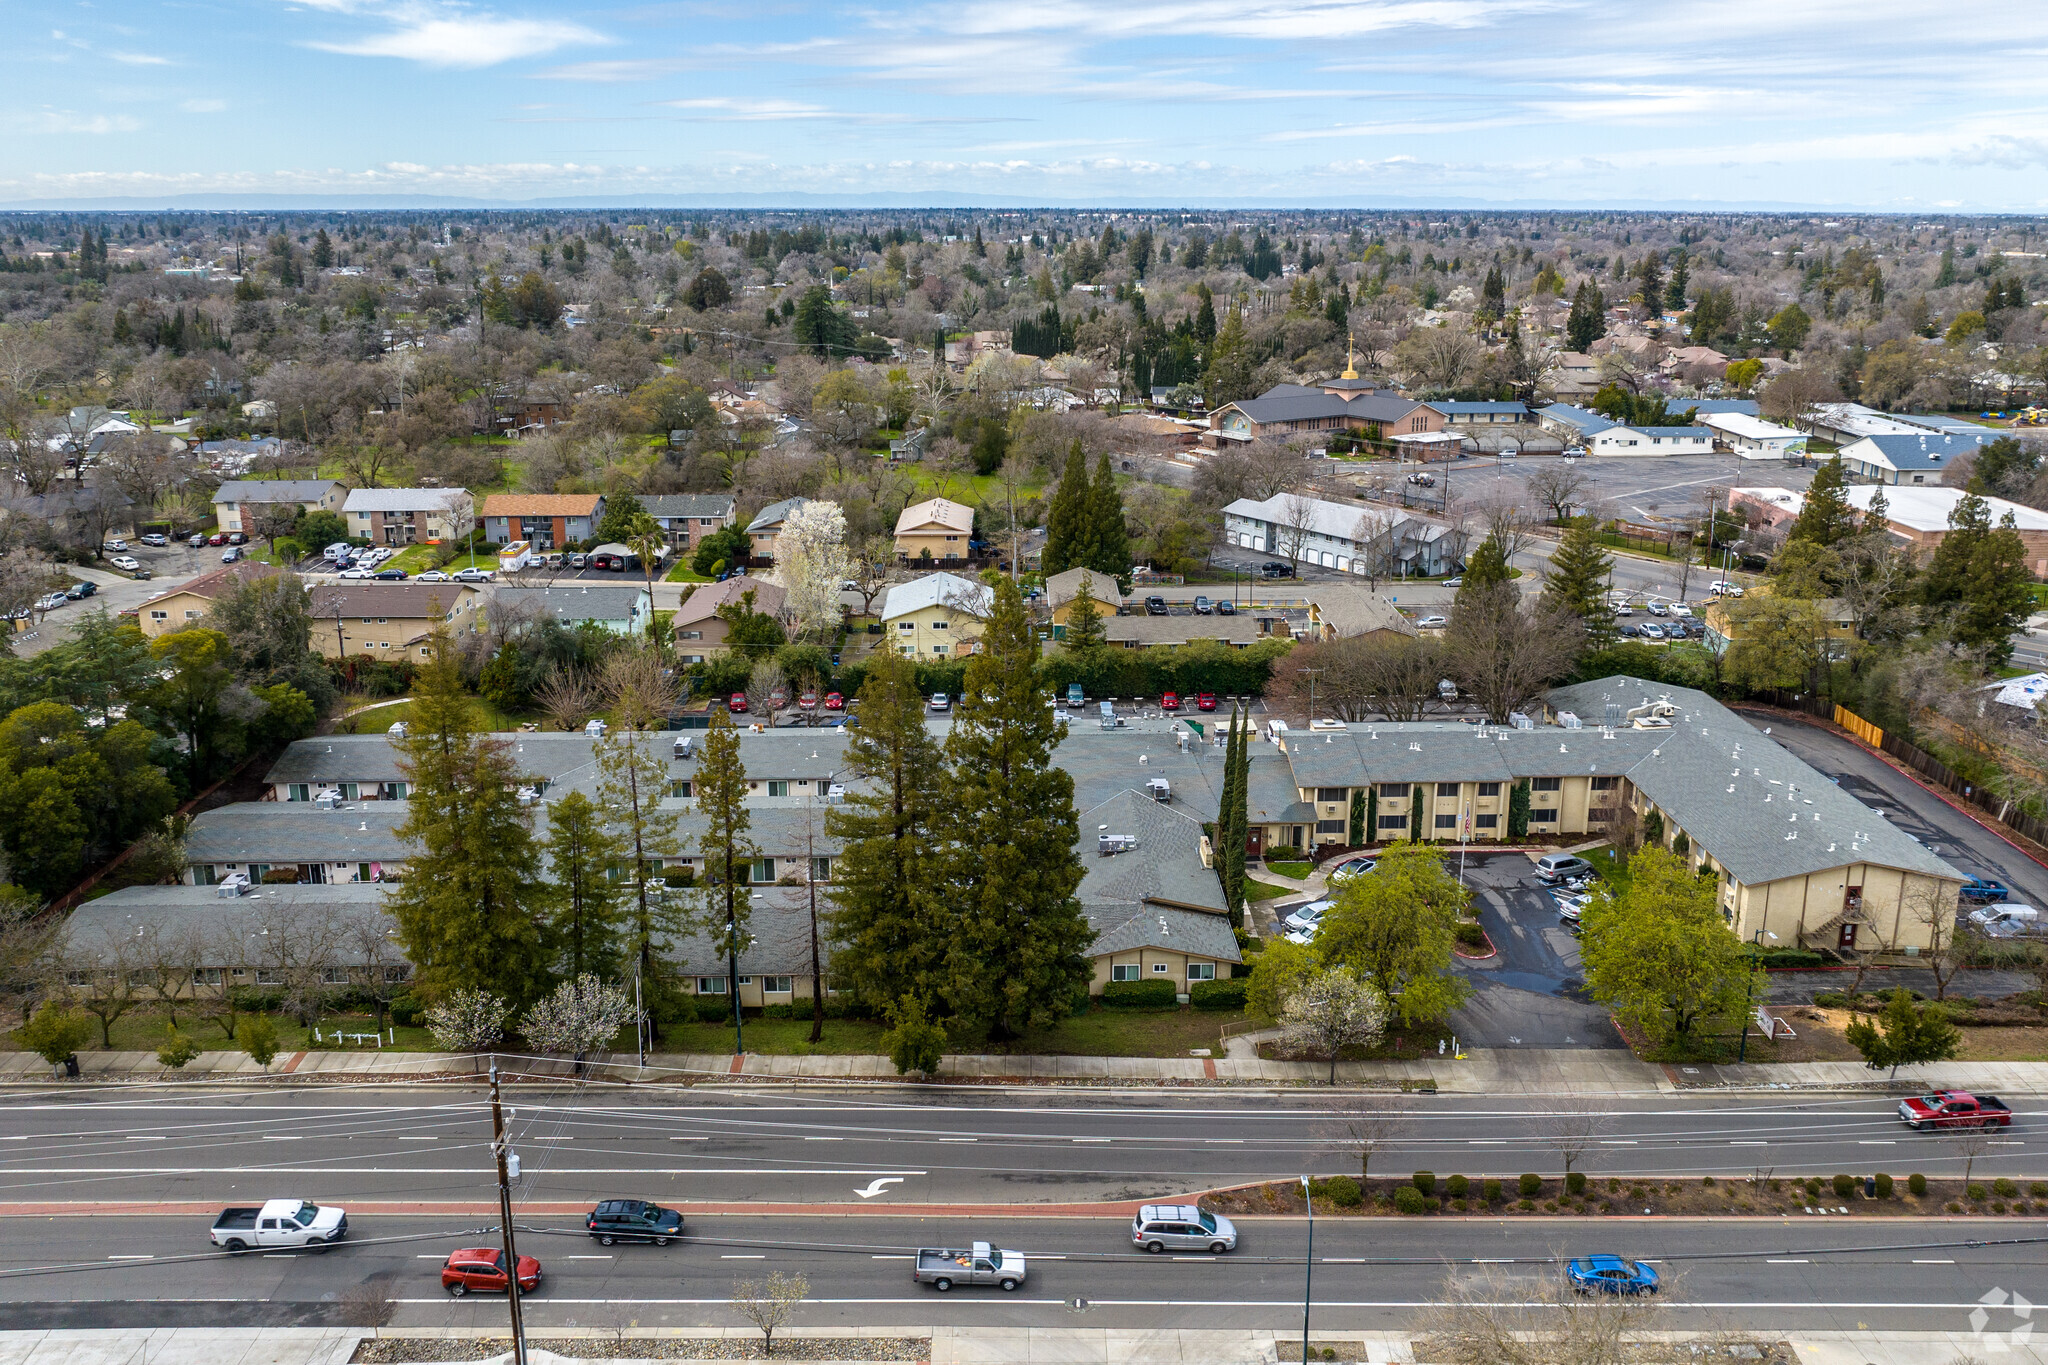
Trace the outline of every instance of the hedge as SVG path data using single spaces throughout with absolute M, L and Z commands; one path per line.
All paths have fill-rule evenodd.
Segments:
M 1402 1214 L 1414 1215 L 1423 1213 L 1426 1208 L 1425 1196 L 1411 1184 L 1397 1187 L 1392 1195 L 1395 1209 Z
M 1169 980 L 1109 982 L 1102 993 L 1101 1002 L 1105 1007 L 1132 1009 L 1171 1009 L 1177 1004 L 1176 984 Z
M 1758 958 L 1760 965 L 1766 969 L 1783 968 L 1802 968 L 1823 966 L 1827 960 L 1823 954 L 1815 951 L 1795 949 L 1777 949 L 1761 953 Z
M 1190 1002 L 1195 1008 L 1207 1010 L 1233 1010 L 1244 1008 L 1249 980 L 1236 978 L 1194 982 L 1189 989 Z M 1164 983 L 1143 983 L 1148 984 L 1168 984 Z

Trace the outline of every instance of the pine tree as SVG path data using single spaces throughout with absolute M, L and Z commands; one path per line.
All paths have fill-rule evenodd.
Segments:
M 1682 249 L 1675 253 L 1675 258 L 1663 302 L 1668 309 L 1683 310 L 1686 305 L 1689 282 L 1689 258 Z
M 1197 284 L 1197 291 L 1200 301 L 1194 320 L 1194 336 L 1205 347 L 1215 339 L 1218 329 L 1212 294 L 1205 284 Z
M 949 951 L 959 927 L 942 881 L 946 866 L 935 850 L 941 767 L 939 747 L 924 722 L 924 700 L 916 684 L 915 665 L 905 656 L 880 652 L 874 655 L 860 694 L 861 722 L 845 752 L 849 771 L 863 780 L 826 812 L 826 831 L 843 849 L 836 862 L 834 938 L 841 946 L 834 960 L 834 973 L 860 1001 L 882 1009 L 909 995 L 944 1015 L 953 993 Z
M 1954 250 L 1950 247 L 1945 248 L 1941 256 L 1934 287 L 1943 288 L 1954 285 L 1957 280 Z
M 408 732 L 400 742 L 400 769 L 410 787 L 405 820 L 396 832 L 411 848 L 404 877 L 385 902 L 398 923 L 401 944 L 415 968 L 419 991 L 433 999 L 464 989 L 485 990 L 521 1005 L 541 995 L 549 978 L 541 925 L 534 908 L 547 903 L 530 807 L 519 805 L 516 793 L 522 779 L 509 745 L 480 731 L 473 703 L 463 686 L 454 643 L 443 626 L 432 637 L 428 662 L 417 674 Z
M 1511 582 L 1512 575 L 1501 549 L 1491 534 L 1468 557 L 1462 575 L 1463 580 L 1454 599 L 1454 609 L 1465 607 L 1485 595 L 1489 589 Z
M 312 249 L 312 262 L 317 268 L 326 269 L 333 264 L 333 252 L 331 239 L 324 227 L 317 230 Z
M 1088 565 L 1100 572 L 1122 579 L 1131 573 L 1131 556 L 1122 498 L 1116 486 L 1107 451 L 1100 455 L 1090 495 L 1088 522 L 1091 528 Z
M 1426 839 L 1423 789 L 1425 784 L 1419 783 L 1412 784 L 1409 839 L 1414 842 L 1419 843 Z
M 1047 541 L 1040 556 L 1043 575 L 1050 577 L 1085 562 L 1076 551 L 1089 500 L 1087 467 L 1080 440 L 1075 438 L 1066 460 L 1047 518 Z
M 1087 579 L 1083 578 L 1068 608 L 1068 617 L 1063 629 L 1062 644 L 1068 653 L 1083 654 L 1100 647 L 1105 641 L 1106 631 Z
M 1589 277 L 1582 282 L 1575 294 L 1566 324 L 1566 333 L 1570 349 L 1582 353 L 1588 352 L 1593 342 L 1605 334 L 1605 300 L 1599 288 Z
M 1889 530 L 1889 512 L 1888 503 L 1880 485 L 1874 487 L 1871 501 L 1864 513 L 1862 528 L 1865 534 L 1886 534 Z
M 1498 262 L 1490 268 L 1484 281 L 1478 316 L 1483 322 L 1499 321 L 1506 313 L 1505 293 L 1506 283 Z
M 696 808 L 706 821 L 699 845 L 703 859 L 706 888 L 703 893 L 702 926 L 728 964 L 728 999 L 736 1024 L 739 1018 L 737 954 L 746 942 L 750 908 L 749 882 L 758 849 L 747 836 L 751 822 L 746 800 L 748 789 L 737 729 L 727 710 L 716 707 L 702 742 L 694 783 Z
M 1646 254 L 1639 263 L 1636 273 L 1639 280 L 1645 308 L 1654 315 L 1662 303 L 1664 288 L 1661 255 L 1653 251 Z
M 1966 494 L 1950 512 L 1950 528 L 1934 553 L 1920 587 L 1930 626 L 1946 625 L 1958 645 L 1983 651 L 1995 663 L 2001 664 L 2011 653 L 2010 634 L 2025 621 L 2032 600 L 2024 546 L 2010 513 L 1994 528 L 1987 503 L 1975 494 Z
M 610 869 L 625 858 L 625 847 L 606 829 L 600 808 L 580 791 L 572 790 L 549 803 L 547 848 L 550 879 L 555 893 L 550 903 L 549 942 L 551 963 L 556 975 L 572 980 L 588 972 L 607 980 L 619 976 L 624 949 L 623 884 L 612 879 Z
M 1595 540 L 1595 522 L 1591 517 L 1572 518 L 1550 562 L 1538 608 L 1547 611 L 1566 611 L 1580 618 L 1593 638 L 1604 638 L 1613 626 L 1607 586 L 1613 558 Z
M 1078 834 L 1072 777 L 1051 758 L 1060 731 L 1041 695 L 1035 670 L 1040 646 L 1016 584 L 1001 578 L 978 654 L 971 658 L 945 750 L 948 766 L 939 807 L 949 868 L 947 900 L 960 917 L 952 937 L 960 989 L 953 1003 L 957 1014 L 986 1026 L 991 1039 L 1007 1039 L 1023 1028 L 1047 1025 L 1069 1012 L 1090 971 L 1083 953 L 1093 935 L 1074 895 L 1082 874 L 1075 846 Z
M 1825 547 L 1832 546 L 1857 532 L 1857 514 L 1846 497 L 1846 472 L 1838 455 L 1826 462 L 1816 473 L 1806 493 L 1801 512 L 1786 535 L 1788 543 L 1804 541 Z
M 668 760 L 652 748 L 660 732 L 643 732 L 621 715 L 619 727 L 596 740 L 594 756 L 598 773 L 597 799 L 610 833 L 620 846 L 633 887 L 629 932 L 631 953 L 643 982 L 643 992 L 655 992 L 663 978 L 657 945 L 684 932 L 686 925 L 682 910 L 670 907 L 662 891 L 653 886 L 663 857 L 680 853 L 677 832 L 679 810 L 662 806 L 668 778 Z

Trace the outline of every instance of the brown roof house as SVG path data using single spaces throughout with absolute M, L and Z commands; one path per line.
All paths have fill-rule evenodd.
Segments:
M 753 594 L 753 611 L 780 618 L 786 598 L 786 591 L 778 585 L 753 578 L 729 578 L 724 581 L 697 587 L 674 613 L 670 620 L 675 650 L 683 664 L 704 662 L 709 656 L 726 648 L 728 623 L 716 613 L 719 609 L 740 602 L 748 592 Z
M 524 540 L 537 550 L 553 550 L 592 538 L 603 513 L 604 497 L 598 494 L 492 494 L 485 499 L 482 511 L 486 539 L 501 546 Z
M 1058 628 L 1067 625 L 1073 603 L 1079 594 L 1081 585 L 1085 582 L 1100 614 L 1105 617 L 1117 615 L 1125 600 L 1114 577 L 1085 567 L 1079 567 L 1054 575 L 1044 582 L 1050 619 Z
M 201 575 L 146 599 L 136 610 L 137 622 L 144 635 L 153 638 L 201 621 L 212 607 L 214 600 L 237 583 L 265 578 L 281 572 L 276 567 L 244 559 Z
M 932 498 L 906 507 L 897 520 L 894 535 L 896 554 L 905 561 L 917 561 L 927 558 L 933 561 L 968 559 L 974 518 L 973 508 L 944 498 Z

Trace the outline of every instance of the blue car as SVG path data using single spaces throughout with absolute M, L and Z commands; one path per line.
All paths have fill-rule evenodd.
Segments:
M 1567 1266 L 1567 1281 L 1578 1294 L 1601 1292 L 1619 1295 L 1656 1293 L 1660 1283 L 1658 1273 L 1648 1265 L 1611 1255 L 1595 1255 L 1571 1260 Z

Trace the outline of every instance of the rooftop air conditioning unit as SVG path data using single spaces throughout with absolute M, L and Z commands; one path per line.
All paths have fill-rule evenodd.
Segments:
M 1584 728 L 1581 720 L 1575 713 L 1567 711 L 1560 711 L 1557 716 L 1558 725 L 1569 730 L 1576 730 Z
M 1135 850 L 1137 846 L 1136 836 L 1123 834 L 1103 834 L 1098 836 L 1098 856 L 1108 857 Z
M 1520 730 L 1532 730 L 1536 728 L 1531 718 L 1523 712 L 1510 712 L 1510 721 L 1513 728 Z
M 690 759 L 694 752 L 694 739 L 688 735 L 677 737 L 673 744 L 672 755 L 675 760 L 683 760 Z
M 1172 800 L 1170 781 L 1164 778 L 1152 778 L 1146 784 L 1149 793 L 1156 802 L 1168 803 Z
M 235 898 L 247 893 L 251 887 L 251 880 L 245 873 L 230 873 L 217 884 L 217 895 L 221 898 Z

